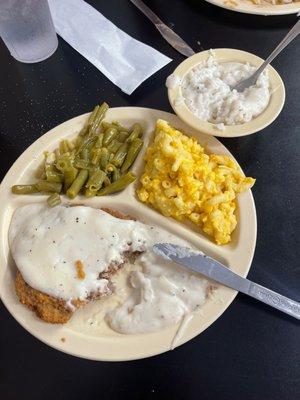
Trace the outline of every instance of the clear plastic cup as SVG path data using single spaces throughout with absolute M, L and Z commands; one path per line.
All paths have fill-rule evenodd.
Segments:
M 57 37 L 52 20 L 49 6 L 47 0 L 0 0 L 0 35 L 8 48 L 12 56 L 17 60 L 26 63 L 32 63 L 41 61 L 52 55 L 55 51 L 58 45 Z

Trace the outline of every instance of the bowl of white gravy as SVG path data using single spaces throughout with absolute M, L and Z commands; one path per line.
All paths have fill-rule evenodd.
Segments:
M 250 86 L 242 92 L 232 89 L 236 84 L 248 78 L 264 60 L 250 53 L 234 49 L 216 49 L 198 53 L 182 62 L 167 79 L 166 83 L 170 103 L 174 111 L 182 120 L 193 128 L 207 134 L 215 136 L 230 137 L 245 136 L 260 131 L 274 121 L 282 109 L 285 101 L 285 89 L 281 78 L 274 68 L 269 65 L 259 77 L 255 85 Z

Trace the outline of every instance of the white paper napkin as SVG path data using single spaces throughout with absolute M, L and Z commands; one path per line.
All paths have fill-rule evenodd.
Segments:
M 118 28 L 94 8 L 82 0 L 48 0 L 56 32 L 75 49 L 93 64 L 108 78 L 124 92 L 130 94 L 146 79 L 172 60 L 151 47 L 140 42 L 134 39 Z

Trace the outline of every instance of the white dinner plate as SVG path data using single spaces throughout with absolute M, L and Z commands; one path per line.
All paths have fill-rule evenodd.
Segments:
M 97 360 L 108 360 L 112 361 L 137 359 L 158 354 L 168 350 L 179 326 L 171 326 L 160 331 L 147 334 L 125 335 L 112 331 L 103 320 L 96 326 L 91 327 L 88 320 L 96 312 L 104 314 L 106 309 L 113 301 L 115 295 L 91 304 L 80 310 L 76 311 L 70 321 L 64 325 L 54 325 L 48 324 L 37 318 L 35 314 L 19 303 L 14 290 L 14 280 L 16 268 L 9 251 L 8 240 L 8 230 L 13 211 L 18 207 L 29 203 L 46 202 L 46 195 L 13 195 L 10 189 L 12 185 L 32 182 L 36 180 L 35 173 L 43 158 L 43 151 L 55 149 L 61 139 L 72 138 L 77 134 L 87 120 L 89 114 L 85 114 L 67 121 L 51 130 L 36 141 L 21 155 L 8 172 L 0 187 L 0 229 L 1 233 L 0 250 L 0 293 L 2 301 L 13 316 L 26 330 L 45 343 L 64 352 L 80 357 Z M 122 192 L 114 195 L 89 199 L 77 199 L 73 201 L 96 207 L 108 207 L 130 214 L 142 222 L 149 223 L 162 227 L 190 242 L 209 255 L 228 265 L 232 270 L 245 277 L 249 270 L 253 256 L 256 242 L 256 212 L 251 190 L 240 195 L 238 201 L 239 222 L 230 242 L 227 246 L 218 246 L 212 242 L 197 229 L 163 216 L 156 211 L 138 201 L 135 195 L 135 189 L 139 185 L 138 180 Z M 200 143 L 206 146 L 207 150 L 215 153 L 231 155 L 227 149 L 215 138 L 201 134 L 189 128 L 173 114 L 145 108 L 122 107 L 109 109 L 105 121 L 117 120 L 127 127 L 138 121 L 144 128 L 144 148 L 134 164 L 133 172 L 139 177 L 143 170 L 143 154 L 151 139 L 156 120 L 160 118 L 167 120 L 174 126 L 197 137 Z M 221 286 L 216 289 L 213 296 L 208 298 L 201 310 L 196 312 L 176 345 L 184 343 L 199 334 L 214 322 L 226 309 L 237 295 L 236 291 Z M 126 272 L 121 270 L 119 278 L 120 283 Z
M 292 14 L 300 12 L 300 1 L 287 4 L 279 4 L 273 5 L 269 2 L 265 0 L 261 0 L 261 4 L 255 4 L 250 0 L 205 0 L 210 3 L 221 7 L 227 9 L 238 12 L 270 16 L 271 15 L 281 15 Z

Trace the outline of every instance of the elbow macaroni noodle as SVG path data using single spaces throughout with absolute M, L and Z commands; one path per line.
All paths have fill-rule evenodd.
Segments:
M 158 120 L 156 126 L 154 141 L 152 145 L 148 147 L 145 157 L 146 163 L 145 170 L 140 180 L 142 186 L 136 191 L 139 199 L 160 211 L 163 215 L 174 218 L 180 221 L 186 218 L 197 225 L 218 244 L 227 244 L 231 239 L 231 234 L 237 225 L 236 206 L 236 198 L 238 194 L 252 187 L 255 181 L 253 178 L 245 177 L 236 162 L 228 156 L 212 154 L 207 154 L 195 138 L 189 137 L 169 125 L 166 121 Z

